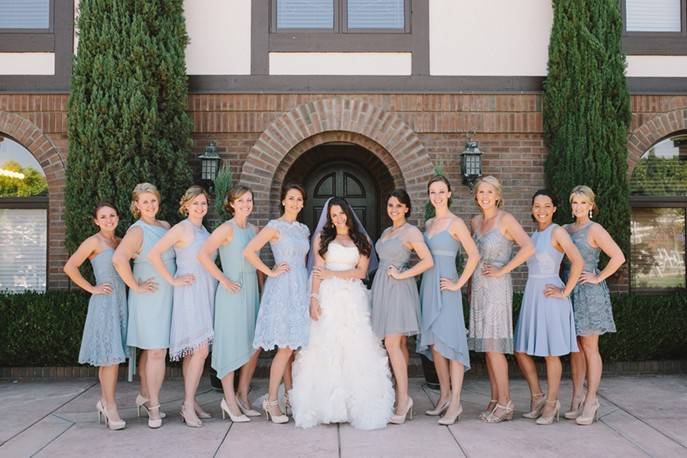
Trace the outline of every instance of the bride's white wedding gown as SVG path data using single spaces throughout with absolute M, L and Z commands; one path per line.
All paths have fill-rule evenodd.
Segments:
M 319 291 L 321 315 L 318 321 L 311 321 L 309 344 L 299 351 L 293 366 L 293 388 L 289 395 L 296 425 L 304 428 L 327 423 L 349 422 L 353 427 L 361 429 L 375 429 L 385 427 L 393 413 L 394 395 L 386 353 L 371 328 L 369 292 L 360 280 L 346 280 L 331 278 L 321 282 Z M 358 264 L 359 252 L 355 246 L 347 247 L 332 241 L 325 256 L 325 266 L 328 270 L 341 271 L 353 269 Z

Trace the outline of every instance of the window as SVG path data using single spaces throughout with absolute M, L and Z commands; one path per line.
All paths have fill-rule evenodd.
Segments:
M 346 33 L 359 31 L 400 32 L 408 32 L 409 0 L 272 0 L 273 14 L 273 32 L 284 32 L 300 30 L 305 31 L 326 31 L 336 33 Z
M 31 153 L 16 141 L 0 134 L 0 201 L 0 290 L 18 291 L 31 290 L 44 291 L 46 286 L 47 252 L 47 182 L 42 169 Z
M 675 134 L 657 143 L 644 154 L 634 170 L 630 182 L 631 204 L 632 208 L 631 235 L 630 278 L 631 288 L 641 290 L 674 289 L 687 289 L 687 277 L 685 268 L 686 254 L 685 248 L 687 212 L 687 132 Z
M 0 29 L 48 29 L 50 26 L 50 0 L 0 0 Z
M 686 14 L 687 0 L 621 0 L 621 10 L 624 22 L 623 43 L 623 51 L 630 55 L 687 55 L 687 29 Z

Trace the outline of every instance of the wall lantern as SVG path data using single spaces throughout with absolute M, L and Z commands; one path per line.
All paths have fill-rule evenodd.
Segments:
M 471 138 L 474 132 L 467 133 L 466 147 L 464 151 L 460 154 L 461 158 L 461 172 L 463 179 L 463 183 L 472 189 L 476 180 L 481 176 L 481 159 L 482 153 L 479 149 L 479 143 Z
M 201 179 L 207 182 L 211 185 L 214 181 L 217 175 L 219 167 L 220 157 L 218 153 L 215 141 L 210 141 L 208 145 L 204 148 L 204 152 L 198 157 L 201 161 Z

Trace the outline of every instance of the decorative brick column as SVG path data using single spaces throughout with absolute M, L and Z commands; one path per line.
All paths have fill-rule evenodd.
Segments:
M 0 111 L 0 132 L 11 137 L 27 149 L 36 159 L 40 164 L 46 176 L 48 187 L 48 216 L 47 220 L 48 228 L 47 285 L 48 289 L 64 289 L 67 285 L 67 280 L 61 269 L 68 258 L 65 245 L 64 202 L 64 189 L 66 160 L 65 156 L 41 130 L 36 124 L 18 114 Z
M 404 186 L 413 200 L 424 198 L 424 186 L 433 173 L 434 166 L 421 141 L 414 131 L 396 114 L 386 112 L 366 101 L 336 97 L 309 102 L 298 106 L 274 120 L 260 136 L 251 149 L 241 171 L 240 181 L 253 189 L 256 203 L 257 224 L 262 225 L 271 217 L 277 216 L 279 212 L 279 192 L 289 168 L 300 155 L 317 145 L 334 141 L 345 141 L 360 145 L 374 154 L 387 166 L 396 186 Z M 421 215 L 422 211 L 421 207 L 414 209 L 414 217 Z

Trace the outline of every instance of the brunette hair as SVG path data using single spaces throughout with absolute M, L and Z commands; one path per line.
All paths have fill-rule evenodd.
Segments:
M 558 200 L 556 196 L 550 191 L 547 189 L 539 189 L 533 194 L 531 202 L 532 207 L 537 196 L 545 196 L 550 198 L 554 207 L 558 207 Z M 536 222 L 536 218 L 534 216 L 534 215 L 530 214 L 531 219 Z
M 151 193 L 155 195 L 160 203 L 161 199 L 160 193 L 156 186 L 150 183 L 145 182 L 137 184 L 132 192 L 131 202 L 130 207 L 130 211 L 136 219 L 140 218 L 140 212 L 136 206 L 137 201 L 141 194 L 146 193 Z
M 392 191 L 389 195 L 387 199 L 387 203 L 390 198 L 394 197 L 407 207 L 408 211 L 407 210 L 406 216 L 410 215 L 412 209 L 411 200 L 406 190 L 401 188 L 397 188 Z
M 299 191 L 301 195 L 303 200 L 303 204 L 305 205 L 306 199 L 306 193 L 304 189 L 300 184 L 294 183 L 287 183 L 282 189 L 280 197 L 280 205 L 282 213 L 284 212 L 284 207 L 282 202 L 286 197 L 289 190 L 295 189 Z
M 478 179 L 475 184 L 473 193 L 475 201 L 477 202 L 477 193 L 479 188 L 481 184 L 488 184 L 492 186 L 495 190 L 498 196 L 498 199 L 496 203 L 496 207 L 500 209 L 503 205 L 503 190 L 501 182 L 494 176 L 488 175 Z
M 200 195 L 204 195 L 208 204 L 210 200 L 210 196 L 206 190 L 200 186 L 196 185 L 193 185 L 186 190 L 184 194 L 181 198 L 179 202 L 179 208 L 178 213 L 183 216 L 188 216 L 188 209 L 187 207 L 190 202 Z
M 249 187 L 242 185 L 235 185 L 229 190 L 228 190 L 223 201 L 223 208 L 230 216 L 234 216 L 234 208 L 230 205 L 245 194 L 247 193 L 251 193 L 251 197 L 253 195 L 252 191 Z
M 429 195 L 429 189 L 432 184 L 437 182 L 441 182 L 445 184 L 447 187 L 449 192 L 453 192 L 452 191 L 450 183 L 446 177 L 442 175 L 435 175 L 428 181 L 427 188 L 427 192 Z M 447 205 L 449 208 L 452 202 L 452 197 L 448 197 Z
M 369 257 L 372 249 L 371 244 L 365 235 L 359 232 L 354 218 L 353 211 L 347 201 L 341 197 L 333 197 L 330 201 L 327 209 L 326 222 L 322 228 L 320 235 L 320 247 L 317 254 L 324 257 L 328 249 L 329 244 L 335 239 L 337 234 L 336 229 L 332 221 L 330 211 L 333 206 L 339 206 L 346 215 L 346 225 L 348 229 L 349 236 L 359 250 L 360 254 Z
M 101 201 L 95 206 L 93 211 L 92 214 L 93 218 L 96 220 L 98 211 L 102 208 L 108 207 L 113 209 L 118 217 L 120 217 L 120 213 L 116 206 L 111 203 L 108 201 Z

